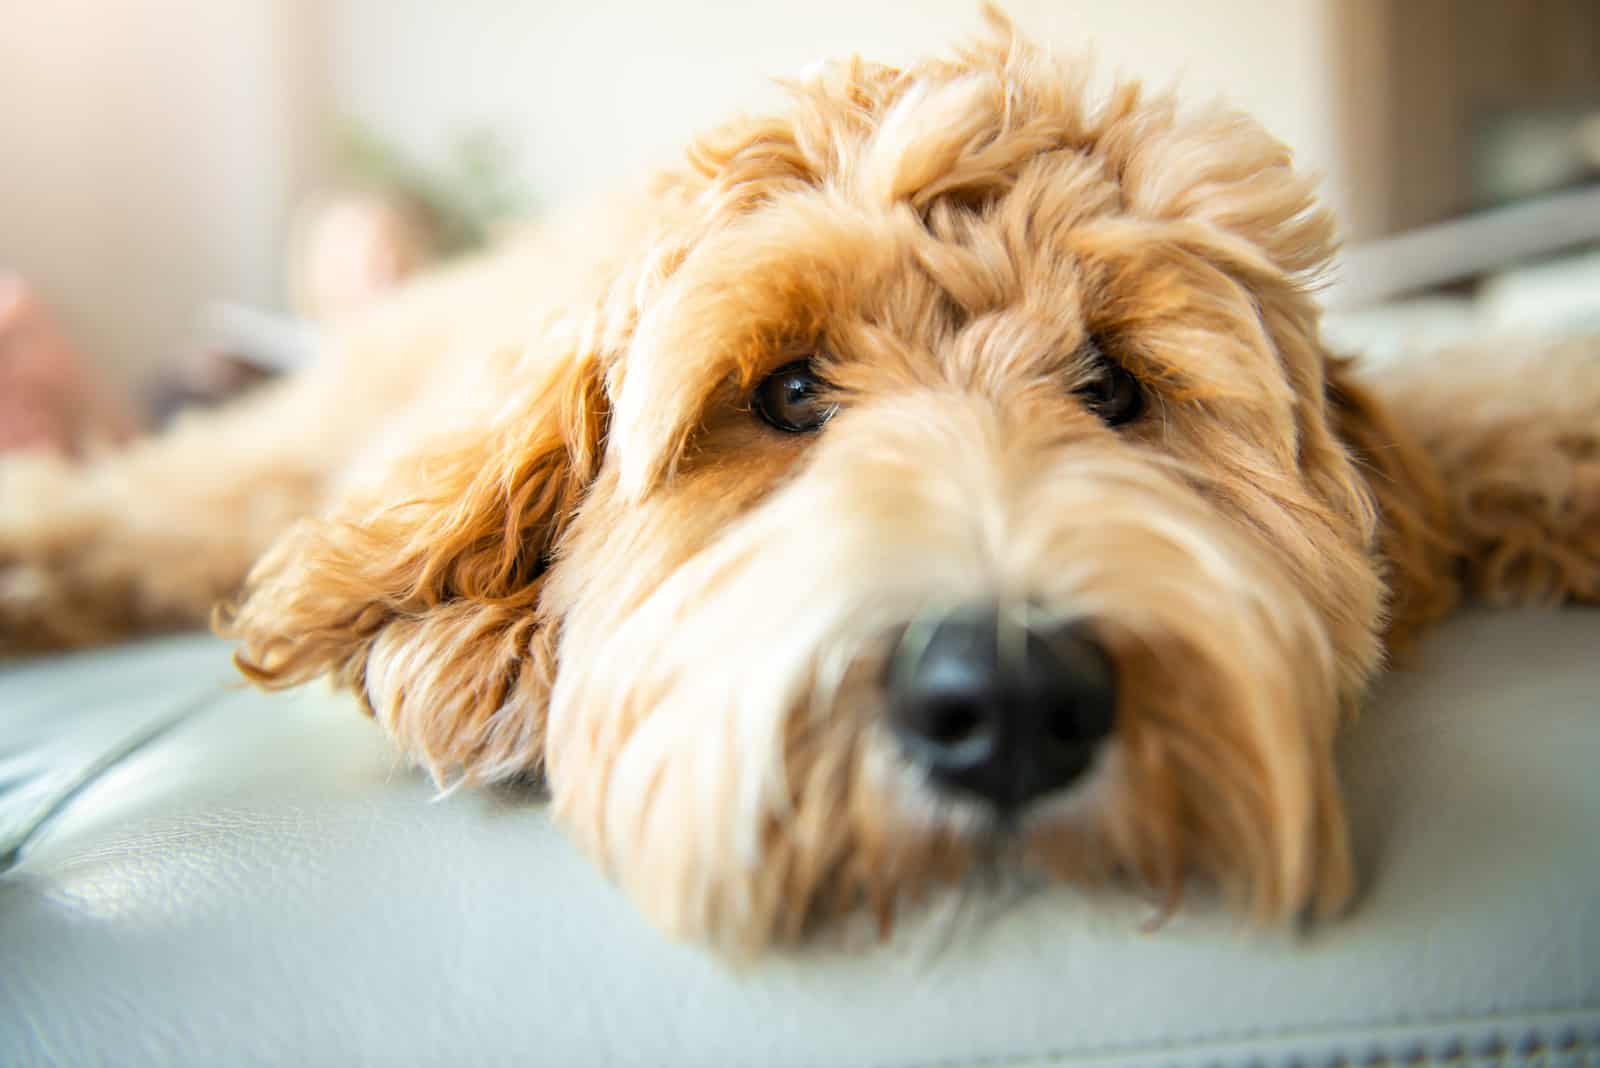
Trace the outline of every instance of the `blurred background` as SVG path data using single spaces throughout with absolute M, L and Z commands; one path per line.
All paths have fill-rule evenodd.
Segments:
M 0 269 L 21 278 L 61 348 L 70 345 L 107 390 L 143 405 L 185 359 L 192 380 L 197 350 L 268 348 L 294 360 L 294 323 L 250 313 L 333 316 L 394 277 L 480 240 L 504 217 L 547 213 L 668 153 L 698 126 L 771 95 L 766 76 L 798 73 L 815 59 L 855 51 L 892 60 L 939 48 L 979 24 L 975 1 L 590 0 L 580 4 L 509 0 L 66 0 L 40 4 L 8 0 L 0 56 Z M 1025 31 L 1061 47 L 1094 46 L 1101 69 L 1183 86 L 1190 99 L 1221 95 L 1258 116 L 1319 173 L 1357 251 L 1342 271 L 1345 305 L 1370 304 L 1398 293 L 1462 280 L 1562 248 L 1580 252 L 1600 229 L 1600 2 L 1570 0 L 1014 0 L 1004 5 Z M 1425 247 L 1373 243 L 1445 221 L 1487 219 L 1491 230 L 1424 230 Z M 192 381 L 168 389 L 233 388 Z

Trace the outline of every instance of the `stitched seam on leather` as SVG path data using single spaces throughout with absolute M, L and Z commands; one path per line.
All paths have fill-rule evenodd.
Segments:
M 1520 1065 L 1548 1068 L 1548 1054 L 1600 1060 L 1600 1003 L 1565 1009 L 1533 1009 L 1506 1016 L 1492 1015 L 1390 1024 L 1377 1023 L 1327 1030 L 1256 1031 L 1164 1042 L 1129 1044 L 915 1061 L 880 1062 L 875 1068 L 1052 1068 L 1118 1057 L 1134 1059 L 1171 1055 L 1167 1063 L 1175 1068 L 1193 1065 L 1255 1067 L 1265 1064 L 1314 1065 L 1318 1068 L 1505 1068 Z M 1231 1061 L 1224 1056 L 1230 1047 L 1298 1042 L 1315 1043 L 1321 1052 L 1307 1054 L 1285 1050 L 1269 1060 L 1259 1051 L 1247 1052 Z M 1513 1042 L 1501 1037 L 1500 1029 L 1510 1025 L 1522 1028 L 1522 1038 Z M 1363 1049 L 1361 1055 L 1327 1051 L 1356 1043 Z M 1429 1033 L 1448 1028 L 1457 1032 L 1441 1039 Z M 1432 1037 L 1434 1050 L 1420 1048 Z
M 176 728 L 210 709 L 226 695 L 226 689 L 219 688 L 176 705 L 169 715 L 154 722 L 144 730 L 122 739 L 119 744 L 85 766 L 76 780 L 60 791 L 50 804 L 17 839 L 13 847 L 0 857 L 0 874 L 8 871 L 23 859 L 29 846 L 73 801 L 107 774 Z

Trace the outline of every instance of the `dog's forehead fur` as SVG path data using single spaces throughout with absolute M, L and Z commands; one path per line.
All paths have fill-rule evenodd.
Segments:
M 1109 336 L 1164 401 L 1222 400 L 1244 440 L 1279 445 L 1276 464 L 1293 467 L 1299 438 L 1297 405 L 1322 393 L 1321 352 L 1269 340 L 1261 298 L 1273 298 L 1274 314 L 1316 318 L 1305 289 L 1330 254 L 1330 225 L 1284 148 L 1251 121 L 1218 108 L 1185 117 L 1172 99 L 1122 85 L 1093 106 L 1082 69 L 1005 37 L 976 46 L 954 63 L 929 62 L 904 71 L 855 61 L 831 65 L 793 88 L 787 112 L 730 123 L 693 147 L 692 195 L 660 244 L 637 330 L 616 383 L 613 455 L 630 494 L 642 495 L 672 470 L 713 407 L 738 407 L 762 375 L 789 359 L 821 352 L 834 360 L 834 384 L 857 398 L 916 385 L 1004 390 L 1046 377 L 1068 392 L 1087 370 L 1072 359 L 1089 333 Z

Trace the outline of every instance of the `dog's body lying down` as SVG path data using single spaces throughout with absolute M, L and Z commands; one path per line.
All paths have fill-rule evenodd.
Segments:
M 1337 909 L 1352 884 L 1331 739 L 1385 658 L 1471 593 L 1536 599 L 1600 598 L 1600 371 L 1583 351 L 1438 368 L 1425 386 L 1361 382 L 1322 346 L 1312 285 L 1330 257 L 1332 225 L 1282 147 L 1246 118 L 1216 109 L 1189 116 L 1126 85 L 1091 107 L 1078 71 L 997 28 L 955 58 L 899 70 L 848 61 L 796 87 L 786 112 L 726 124 L 637 197 L 424 283 L 344 333 L 315 371 L 82 469 L 13 460 L 0 469 L 0 646 L 13 650 L 86 644 L 217 616 L 248 677 L 275 688 L 329 675 L 355 690 L 401 747 L 443 781 L 492 782 L 543 773 L 559 818 L 662 926 L 740 952 L 794 940 L 846 913 L 878 917 L 981 868 L 1142 887 L 1170 900 L 1191 876 L 1216 883 L 1264 919 Z

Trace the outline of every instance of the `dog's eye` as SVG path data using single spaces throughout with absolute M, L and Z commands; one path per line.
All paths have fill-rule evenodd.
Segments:
M 824 384 L 806 359 L 785 365 L 760 383 L 752 399 L 752 410 L 774 428 L 793 433 L 816 431 L 834 414 L 836 406 L 821 399 Z
M 1139 380 L 1116 360 L 1105 355 L 1099 343 L 1092 338 L 1084 344 L 1088 355 L 1098 366 L 1098 372 L 1094 380 L 1077 390 L 1088 407 L 1109 426 L 1118 427 L 1135 419 L 1144 411 L 1145 395 Z

